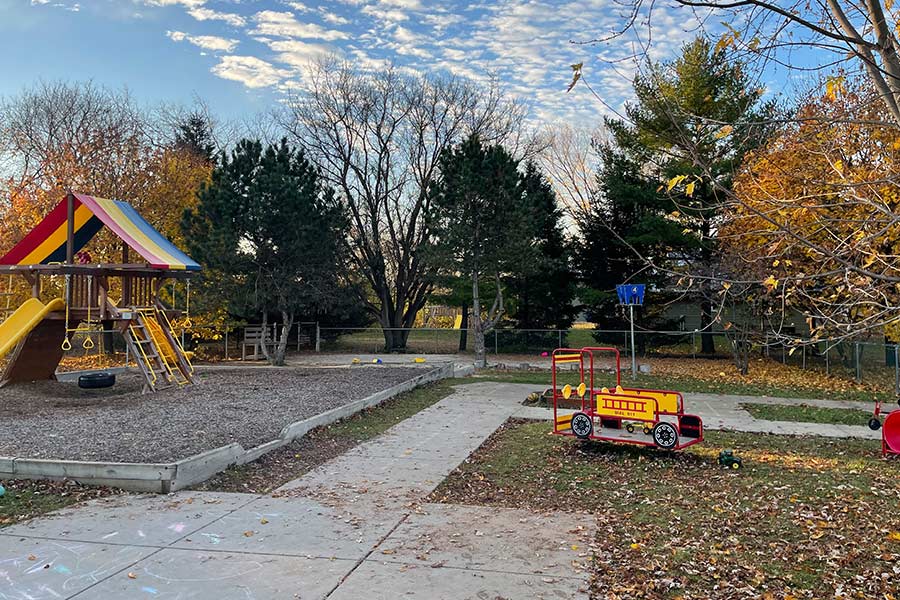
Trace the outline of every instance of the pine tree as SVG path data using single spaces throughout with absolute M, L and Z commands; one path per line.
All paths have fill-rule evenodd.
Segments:
M 436 269 L 446 275 L 456 275 L 468 278 L 472 289 L 472 314 L 474 345 L 477 364 L 485 365 L 485 334 L 496 326 L 505 313 L 504 279 L 534 257 L 530 216 L 524 210 L 524 187 L 521 182 L 517 161 L 500 145 L 485 147 L 477 136 L 472 136 L 459 145 L 444 152 L 439 161 L 441 177 L 431 188 L 428 222 L 435 239 L 428 256 Z M 482 306 L 485 283 L 494 284 L 492 307 L 483 312 Z
M 298 315 L 313 315 L 332 306 L 341 293 L 343 265 L 342 240 L 345 218 L 334 198 L 334 191 L 324 183 L 317 169 L 307 160 L 302 151 L 291 148 L 284 140 L 278 145 L 264 148 L 259 141 L 242 140 L 229 157 L 224 155 L 213 173 L 211 183 L 200 192 L 198 208 L 185 212 L 182 224 L 190 251 L 207 268 L 204 277 L 216 287 L 231 311 L 241 313 L 251 311 L 261 315 L 264 327 L 271 312 L 281 316 L 282 326 L 274 354 L 266 357 L 275 365 L 283 364 L 289 330 Z

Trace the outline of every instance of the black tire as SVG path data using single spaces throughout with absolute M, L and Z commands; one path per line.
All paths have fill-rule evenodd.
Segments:
M 868 426 L 871 430 L 876 431 L 880 429 L 882 425 L 881 421 L 875 417 L 871 417 L 868 422 Z
M 78 386 L 83 389 L 94 389 L 107 388 L 113 386 L 116 381 L 116 376 L 113 374 L 102 372 L 104 373 L 92 373 L 79 376 L 78 381 Z
M 628 433 L 633 433 L 635 429 L 634 425 L 630 423 L 626 425 L 626 429 Z
M 573 414 L 571 424 L 571 430 L 575 437 L 585 440 L 590 438 L 593 432 L 593 421 L 588 415 L 582 412 L 577 412 Z
M 653 428 L 652 433 L 654 443 L 660 448 L 670 450 L 676 447 L 678 443 L 678 433 L 675 427 L 670 423 L 662 421 L 657 423 Z

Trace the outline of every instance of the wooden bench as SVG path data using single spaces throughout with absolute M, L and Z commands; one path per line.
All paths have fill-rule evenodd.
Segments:
M 252 349 L 252 353 L 249 358 L 253 360 L 260 360 L 265 358 L 263 351 L 263 345 L 274 350 L 276 335 L 276 326 L 272 325 L 265 328 L 261 325 L 251 325 L 244 328 L 243 340 L 241 346 L 241 351 L 242 361 L 248 358 L 248 347 Z

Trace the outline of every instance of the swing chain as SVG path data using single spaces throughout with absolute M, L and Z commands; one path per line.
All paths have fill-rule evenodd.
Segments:
M 70 273 L 65 273 L 65 304 L 66 308 L 65 313 L 65 336 L 60 348 L 64 351 L 71 350 L 72 346 L 69 336 L 70 331 L 69 326 L 70 296 L 69 294 L 70 290 Z
M 93 300 L 92 296 L 93 286 L 93 276 L 89 273 L 87 276 L 88 285 L 87 302 L 87 317 L 85 331 L 86 336 L 83 342 L 82 347 L 86 350 L 94 349 L 95 345 L 91 337 L 90 324 L 91 326 L 91 305 Z

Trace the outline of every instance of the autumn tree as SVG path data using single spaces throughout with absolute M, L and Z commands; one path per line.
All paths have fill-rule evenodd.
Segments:
M 777 136 L 748 157 L 735 183 L 719 238 L 725 252 L 743 265 L 731 279 L 761 282 L 777 292 L 781 304 L 807 313 L 814 340 L 823 337 L 839 338 L 882 329 L 897 329 L 900 277 L 896 257 L 900 249 L 900 196 L 896 174 L 900 165 L 900 131 L 890 124 L 890 107 L 866 79 L 858 79 L 827 93 L 807 98 Z M 770 333 L 781 343 L 800 343 L 774 323 Z M 771 318 L 778 320 L 780 309 Z
M 4 243 L 10 246 L 23 237 L 70 190 L 102 197 L 129 200 L 147 220 L 165 234 L 179 241 L 178 219 L 184 208 L 193 204 L 196 191 L 209 176 L 210 166 L 178 148 L 160 142 L 146 114 L 125 91 L 115 91 L 89 83 L 55 83 L 40 83 L 0 103 L 0 166 L 7 198 L 0 208 L 0 229 Z M 122 246 L 120 240 L 105 232 L 92 245 L 92 253 L 98 262 L 121 263 Z
M 219 287 L 221 301 L 238 313 L 251 309 L 260 314 L 265 328 L 270 311 L 281 316 L 281 328 L 274 354 L 262 346 L 267 359 L 274 365 L 283 365 L 289 332 L 298 315 L 315 315 L 342 294 L 343 231 L 346 221 L 332 189 L 302 151 L 296 150 L 283 141 L 279 145 L 265 147 L 258 141 L 242 140 L 229 157 L 224 155 L 213 173 L 211 183 L 201 191 L 198 208 L 184 212 L 183 223 L 187 244 L 193 254 L 208 270 L 204 277 L 212 277 Z
M 352 267 L 369 285 L 360 298 L 383 328 L 386 350 L 404 350 L 409 331 L 433 288 L 432 277 L 420 251 L 429 244 L 431 235 L 424 219 L 431 201 L 428 190 L 437 177 L 439 156 L 456 142 L 475 132 L 488 142 L 503 140 L 512 145 L 523 144 L 523 108 L 506 98 L 496 86 L 483 87 L 459 78 L 432 76 L 411 77 L 394 68 L 372 72 L 344 63 L 328 61 L 312 66 L 307 78 L 308 89 L 291 97 L 280 121 L 293 138 L 322 169 L 324 176 L 334 186 L 349 215 L 347 245 Z

